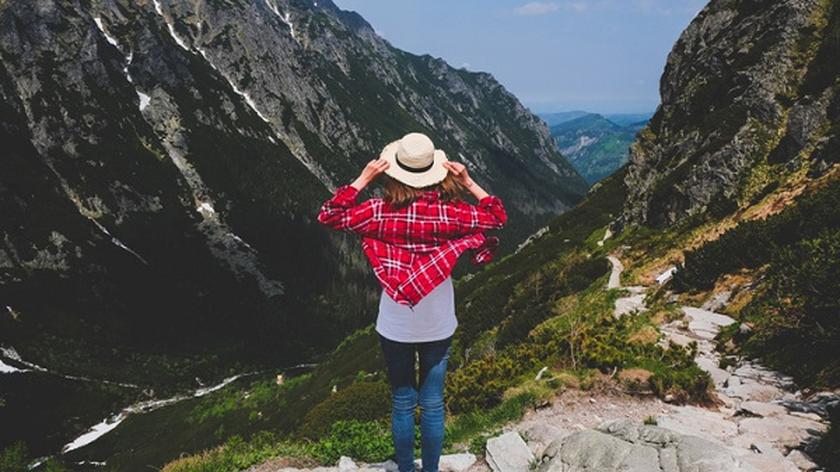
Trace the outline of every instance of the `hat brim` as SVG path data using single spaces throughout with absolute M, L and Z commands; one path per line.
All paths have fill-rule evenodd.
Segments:
M 435 150 L 433 164 L 429 170 L 422 172 L 413 172 L 407 171 L 398 165 L 396 161 L 396 155 L 399 142 L 395 141 L 387 145 L 383 150 L 380 157 L 388 161 L 390 165 L 384 172 L 389 176 L 409 186 L 416 188 L 421 188 L 430 186 L 438 183 L 444 180 L 447 175 L 448 171 L 442 164 L 448 160 L 443 150 Z

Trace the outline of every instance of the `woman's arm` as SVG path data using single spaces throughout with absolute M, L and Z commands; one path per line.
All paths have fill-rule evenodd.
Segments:
M 470 177 L 465 166 L 459 163 L 448 161 L 443 164 L 448 170 L 478 201 L 477 205 L 464 204 L 457 207 L 457 213 L 456 218 L 462 231 L 471 232 L 479 232 L 492 229 L 500 229 L 506 224 L 507 216 L 503 203 L 498 197 L 490 195 L 477 183 Z
M 334 196 L 323 204 L 318 216 L 318 221 L 334 229 L 349 231 L 360 234 L 365 234 L 372 231 L 377 202 L 370 200 L 357 205 L 356 200 L 359 193 L 372 181 L 388 167 L 388 162 L 381 159 L 377 159 L 369 162 L 356 180 L 349 185 L 345 185 L 338 188 Z

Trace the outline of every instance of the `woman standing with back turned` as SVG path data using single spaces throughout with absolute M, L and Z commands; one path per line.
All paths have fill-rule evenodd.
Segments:
M 459 256 L 466 250 L 472 250 L 471 260 L 475 265 L 490 262 L 498 244 L 498 238 L 485 236 L 485 230 L 502 228 L 506 221 L 506 212 L 500 199 L 490 195 L 472 180 L 462 164 L 447 161 L 444 151 L 436 150 L 428 137 L 419 133 L 411 133 L 385 147 L 379 159 L 371 161 L 353 183 L 339 187 L 334 196 L 322 206 L 318 220 L 330 227 L 359 234 L 362 238 L 362 247 L 383 289 L 376 323 L 392 393 L 392 433 L 400 472 L 414 471 L 414 409 L 419 404 L 421 411 L 422 471 L 437 472 L 444 437 L 444 408 L 443 389 L 451 340 L 457 325 L 451 272 Z M 383 197 L 356 203 L 358 193 L 382 173 L 386 174 Z M 468 191 L 479 201 L 477 205 L 468 204 L 461 197 Z M 419 381 L 415 370 L 415 356 L 419 356 Z

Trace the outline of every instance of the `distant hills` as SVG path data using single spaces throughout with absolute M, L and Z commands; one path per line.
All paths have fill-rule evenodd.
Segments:
M 593 184 L 608 176 L 627 162 L 629 147 L 636 135 L 649 121 L 651 114 L 612 114 L 604 115 L 579 111 L 571 111 L 540 115 L 550 127 L 551 133 L 564 155 L 589 184 Z

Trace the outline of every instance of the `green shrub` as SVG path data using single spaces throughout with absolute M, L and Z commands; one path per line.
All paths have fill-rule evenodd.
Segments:
M 307 413 L 300 429 L 301 436 L 312 439 L 318 439 L 329 432 L 333 424 L 341 420 L 349 420 L 368 421 L 381 419 L 386 417 L 390 414 L 391 406 L 390 390 L 388 384 L 382 381 L 374 382 L 357 382 L 339 390 L 324 400 Z
M 510 357 L 502 355 L 494 355 L 471 362 L 447 376 L 447 404 L 451 412 L 460 413 L 495 406 L 501 401 L 504 391 L 514 383 L 517 370 L 514 361 Z
M 28 450 L 25 444 L 21 442 L 16 442 L 0 451 L 0 471 L 7 472 L 26 472 L 28 469 Z
M 303 461 L 311 462 L 312 448 L 309 444 L 289 442 L 284 440 L 269 432 L 261 432 L 247 439 L 237 435 L 230 438 L 222 445 L 217 448 L 176 460 L 163 467 L 162 472 L 226 472 L 246 469 L 254 465 L 260 464 L 276 457 L 283 457 L 296 458 Z
M 584 290 L 599 278 L 609 272 L 610 265 L 606 258 L 598 258 L 584 259 L 577 263 L 559 270 L 549 270 L 541 271 L 524 284 L 528 288 L 516 294 L 506 310 L 510 314 L 500 326 L 498 336 L 498 343 L 501 348 L 525 340 L 531 330 L 543 321 L 553 315 L 552 306 L 555 301 L 570 294 Z
M 341 421 L 333 424 L 327 435 L 314 444 L 314 456 L 323 463 L 334 463 L 342 456 L 348 456 L 364 462 L 380 462 L 386 460 L 394 455 L 394 449 L 389 426 L 385 421 L 369 421 L 365 422 L 353 420 Z
M 673 281 L 674 288 L 681 291 L 710 289 L 721 275 L 745 268 L 755 268 L 767 263 L 785 247 L 789 247 L 801 240 L 813 238 L 823 230 L 840 227 L 840 185 L 836 182 L 831 182 L 820 189 L 800 198 L 795 205 L 789 207 L 782 212 L 762 220 L 753 220 L 744 222 L 724 233 L 721 237 L 685 254 L 685 260 L 675 275 Z
M 765 358 L 774 367 L 791 373 L 800 382 L 807 385 L 832 388 L 840 385 L 840 361 L 836 354 L 840 349 L 840 253 L 840 228 L 821 232 L 816 238 L 801 241 L 778 252 L 768 268 L 766 288 L 743 310 L 742 315 L 753 323 L 755 329 L 743 347 L 751 354 Z

